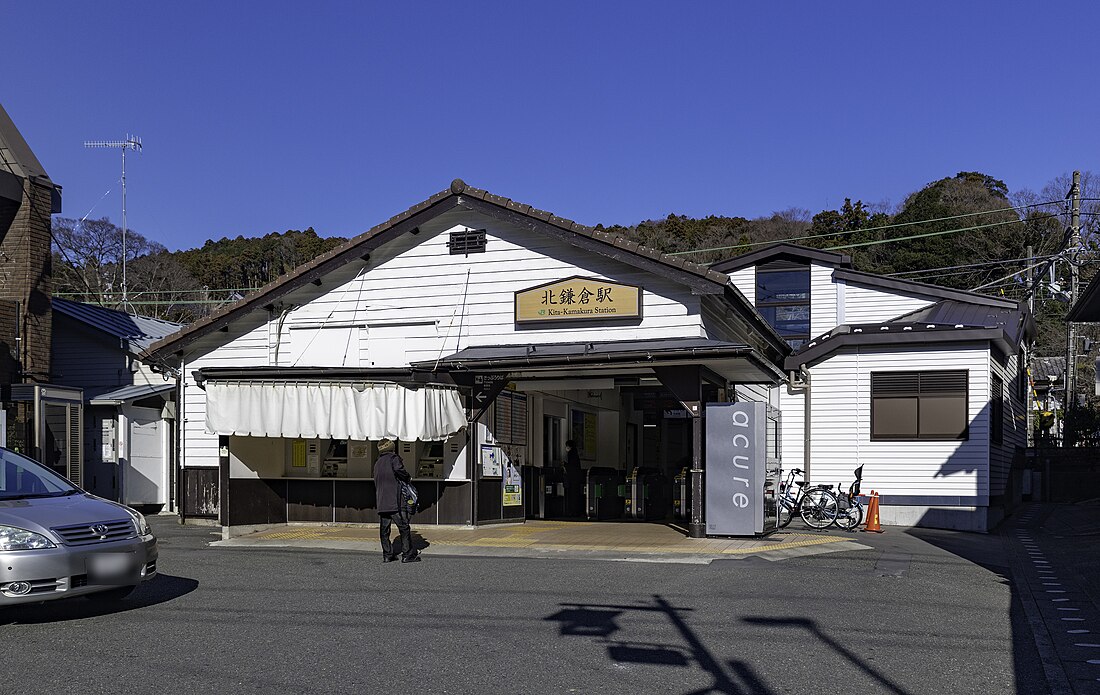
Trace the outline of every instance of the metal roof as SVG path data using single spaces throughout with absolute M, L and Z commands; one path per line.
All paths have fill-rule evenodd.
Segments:
M 780 242 L 755 251 L 711 264 L 710 269 L 729 274 L 750 266 L 764 263 L 775 260 L 794 260 L 817 263 L 823 265 L 841 268 L 852 268 L 852 261 L 849 255 L 784 242 Z
M 136 354 L 146 349 L 155 342 L 180 330 L 183 326 L 181 324 L 143 316 L 128 314 L 124 312 L 95 305 L 71 301 L 59 298 L 52 298 L 53 309 L 94 329 L 116 337 L 126 342 L 128 350 Z
M 173 382 L 167 382 L 163 384 L 149 385 L 151 384 L 125 386 L 89 399 L 90 405 L 118 405 L 157 394 L 171 391 L 175 386 Z
M 941 326 L 1003 328 L 1012 341 L 1019 341 L 1025 333 L 1032 333 L 1035 327 L 1029 324 L 1030 315 L 1020 307 L 1013 308 L 975 304 L 950 300 L 945 300 L 930 306 L 893 319 L 889 323 L 937 324 Z
M 1015 302 L 1009 302 L 1014 308 L 945 300 L 932 305 L 886 321 L 864 324 L 842 325 L 808 342 L 798 351 L 786 358 L 785 367 L 790 370 L 819 359 L 846 345 L 909 345 L 967 341 L 990 341 L 1006 354 L 1015 354 L 1027 336 L 1034 333 L 1034 321 L 1023 306 Z
M 1076 303 L 1070 308 L 1066 318 L 1067 322 L 1100 322 L 1100 275 L 1097 275 L 1086 287 L 1079 297 Z

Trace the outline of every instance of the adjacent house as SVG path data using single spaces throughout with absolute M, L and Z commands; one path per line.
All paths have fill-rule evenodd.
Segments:
M 95 305 L 53 298 L 52 363 L 55 383 L 82 389 L 85 402 L 84 431 L 84 487 L 95 494 L 134 506 L 156 509 L 171 506 L 175 467 L 175 381 L 155 372 L 139 359 L 139 355 L 154 342 L 181 330 L 181 324 L 136 315 Z
M 864 491 L 880 492 L 882 523 L 987 531 L 998 523 L 1013 485 L 1009 477 L 1015 454 L 1026 445 L 1028 383 L 1022 355 L 1035 330 L 1027 308 L 1016 301 L 856 271 L 847 255 L 781 243 L 710 266 L 722 272 L 795 349 L 784 361 L 790 382 L 779 389 L 778 401 L 782 415 L 782 457 L 785 468 L 802 467 L 814 484 L 848 484 L 856 467 L 863 466 Z

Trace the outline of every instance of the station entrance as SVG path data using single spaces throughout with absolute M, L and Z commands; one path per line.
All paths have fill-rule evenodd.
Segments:
M 691 514 L 691 475 L 695 437 L 693 416 L 683 401 L 656 379 L 597 379 L 588 384 L 520 383 L 531 406 L 532 449 L 525 477 L 526 516 L 531 519 L 559 520 L 687 522 Z M 726 386 L 702 382 L 702 402 L 725 402 L 728 396 Z M 560 388 L 579 384 L 585 388 Z

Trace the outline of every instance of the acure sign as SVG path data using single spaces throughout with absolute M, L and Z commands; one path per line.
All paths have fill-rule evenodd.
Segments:
M 515 319 L 517 324 L 562 321 L 573 321 L 642 318 L 642 288 L 593 278 L 574 277 L 515 292 Z

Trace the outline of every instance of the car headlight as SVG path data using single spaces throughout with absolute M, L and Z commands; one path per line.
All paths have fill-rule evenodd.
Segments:
M 44 536 L 27 530 L 15 527 L 0 525 L 0 551 L 31 550 L 53 548 L 57 546 Z
M 151 534 L 151 531 L 145 518 L 141 513 L 133 509 L 127 507 L 126 510 L 131 516 L 133 518 L 138 535 L 142 536 Z

